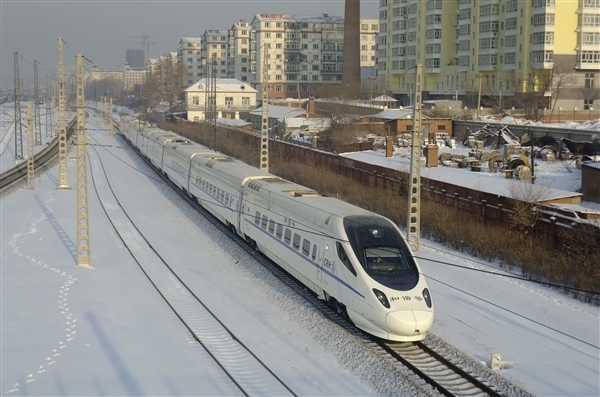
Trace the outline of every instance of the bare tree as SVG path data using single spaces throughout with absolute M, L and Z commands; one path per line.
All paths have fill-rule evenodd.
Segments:
M 557 101 L 560 99 L 562 90 L 570 86 L 576 82 L 576 78 L 573 72 L 573 65 L 566 60 L 557 60 L 554 64 L 551 75 L 551 87 L 553 102 L 551 105 L 550 122 L 552 119 Z
M 154 107 L 162 102 L 166 102 L 171 105 L 181 98 L 185 87 L 182 83 L 184 77 L 186 73 L 184 66 L 177 63 L 169 57 L 160 58 L 157 64 L 153 65 L 151 73 L 147 77 L 146 82 L 142 88 L 142 93 L 141 95 L 144 100 L 146 110 Z

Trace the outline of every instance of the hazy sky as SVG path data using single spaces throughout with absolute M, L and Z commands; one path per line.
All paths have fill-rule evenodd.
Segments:
M 206 29 L 226 29 L 241 19 L 251 20 L 256 13 L 285 13 L 295 15 L 319 15 L 326 13 L 343 16 L 344 0 L 193 0 L 183 1 L 123 0 L 119 1 L 105 0 L 0 0 L 1 30 L 1 77 L 3 89 L 13 90 L 14 72 L 14 51 L 19 53 L 19 71 L 23 88 L 33 87 L 33 62 L 37 59 L 39 84 L 45 86 L 45 70 L 48 65 L 52 79 L 56 76 L 57 54 L 57 39 L 61 36 L 67 45 L 63 47 L 65 66 L 75 65 L 75 54 L 80 53 L 95 64 L 105 67 L 122 67 L 125 62 L 126 48 L 141 48 L 141 37 L 144 33 L 150 37 L 150 57 L 177 50 L 180 37 L 199 37 Z M 362 0 L 361 5 L 361 16 L 374 18 L 378 16 L 378 0 Z M 85 62 L 86 68 L 91 68 L 91 63 Z

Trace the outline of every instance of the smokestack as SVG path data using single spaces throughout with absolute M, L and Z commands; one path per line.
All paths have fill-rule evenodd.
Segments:
M 344 29 L 343 76 L 342 77 L 343 91 L 348 92 L 345 96 L 349 98 L 358 97 L 360 88 L 360 0 L 345 0 Z

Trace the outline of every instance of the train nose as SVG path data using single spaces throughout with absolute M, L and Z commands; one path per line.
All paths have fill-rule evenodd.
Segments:
M 386 316 L 385 321 L 387 327 L 390 333 L 398 335 L 406 335 L 406 336 L 423 334 L 429 330 L 433 322 L 433 311 L 415 310 L 403 310 L 388 313 Z

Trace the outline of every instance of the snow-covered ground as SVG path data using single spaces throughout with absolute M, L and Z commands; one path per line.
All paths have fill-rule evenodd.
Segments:
M 0 105 L 0 174 L 15 166 L 16 162 L 25 161 L 21 160 L 15 161 L 14 103 L 11 102 Z M 47 132 L 46 125 L 46 104 L 40 105 L 41 145 L 34 145 L 34 152 L 36 153 L 45 147 L 54 137 L 57 133 L 57 127 L 58 113 L 55 107 L 52 111 L 52 125 Z M 28 129 L 27 102 L 21 102 L 21 121 L 23 160 L 27 157 L 27 140 Z M 71 111 L 67 115 L 67 122 L 75 116 Z
M 93 271 L 75 266 L 75 191 L 56 189 L 58 178 L 56 166 L 37 175 L 34 191 L 23 185 L 1 194 L 2 367 L 0 394 L 10 396 L 31 395 L 235 395 L 239 393 L 153 291 L 112 230 L 94 192 L 90 190 L 90 229 Z M 87 148 L 91 171 L 99 178 L 101 157 L 119 200 L 162 255 L 167 259 L 215 313 L 270 365 L 302 395 L 415 395 L 410 384 L 370 355 L 359 342 L 324 320 L 317 312 L 233 244 L 151 172 L 119 138 L 110 138 L 96 116 L 88 120 L 88 142 L 98 146 Z M 550 288 L 502 276 L 506 272 L 423 239 L 419 260 L 430 287 L 437 316 L 431 332 L 483 363 L 489 363 L 491 353 L 501 353 L 505 368 L 498 373 L 535 396 L 600 396 L 600 308 L 574 300 Z M 75 162 L 70 162 L 69 182 L 75 187 Z M 475 270 L 494 271 L 495 275 Z

